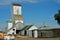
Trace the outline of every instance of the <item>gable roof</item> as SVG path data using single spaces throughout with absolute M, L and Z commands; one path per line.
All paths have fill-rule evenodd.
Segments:
M 34 25 L 27 25 L 21 30 L 27 30 L 33 26 Z

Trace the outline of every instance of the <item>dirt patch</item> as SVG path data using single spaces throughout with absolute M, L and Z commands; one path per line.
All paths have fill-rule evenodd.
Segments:
M 60 37 L 56 38 L 17 38 L 16 36 L 15 40 L 60 40 Z

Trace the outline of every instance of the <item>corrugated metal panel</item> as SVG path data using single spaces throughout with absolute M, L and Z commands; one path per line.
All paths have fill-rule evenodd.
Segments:
M 24 24 L 20 22 L 19 21 L 16 25 L 16 30 L 20 30 L 24 28 Z
M 60 27 L 59 26 L 55 27 L 51 26 L 42 26 L 37 30 L 44 30 L 55 29 L 59 29 Z
M 29 30 L 29 37 L 32 37 L 32 32 L 33 31 Z

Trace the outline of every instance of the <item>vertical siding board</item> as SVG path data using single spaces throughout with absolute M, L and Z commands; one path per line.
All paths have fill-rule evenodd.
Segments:
M 29 30 L 29 37 L 32 37 L 32 32 L 33 31 Z
M 47 30 L 48 31 L 45 30 L 41 31 L 43 30 L 39 30 L 38 33 L 38 37 L 53 37 L 53 31 Z
M 34 32 L 34 37 L 37 38 L 38 36 L 38 31 L 36 29 Z

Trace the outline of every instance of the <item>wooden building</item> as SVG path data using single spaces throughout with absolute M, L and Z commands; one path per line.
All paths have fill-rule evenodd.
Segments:
M 35 36 L 33 37 L 37 38 L 44 37 L 42 38 L 54 37 L 60 37 L 60 28 L 56 28 L 48 27 L 43 27 L 36 30 L 33 30 Z
M 39 29 L 34 25 L 28 25 L 24 27 L 21 31 L 21 35 L 24 35 L 30 37 L 34 37 L 34 34 L 33 30 L 35 29 Z
M 12 11 L 10 19 L 7 21 L 7 34 L 15 34 L 19 33 L 19 32 L 24 26 L 23 17 L 21 12 L 22 10 L 21 11 L 22 7 L 21 4 L 12 4 L 12 8 L 11 9 Z

